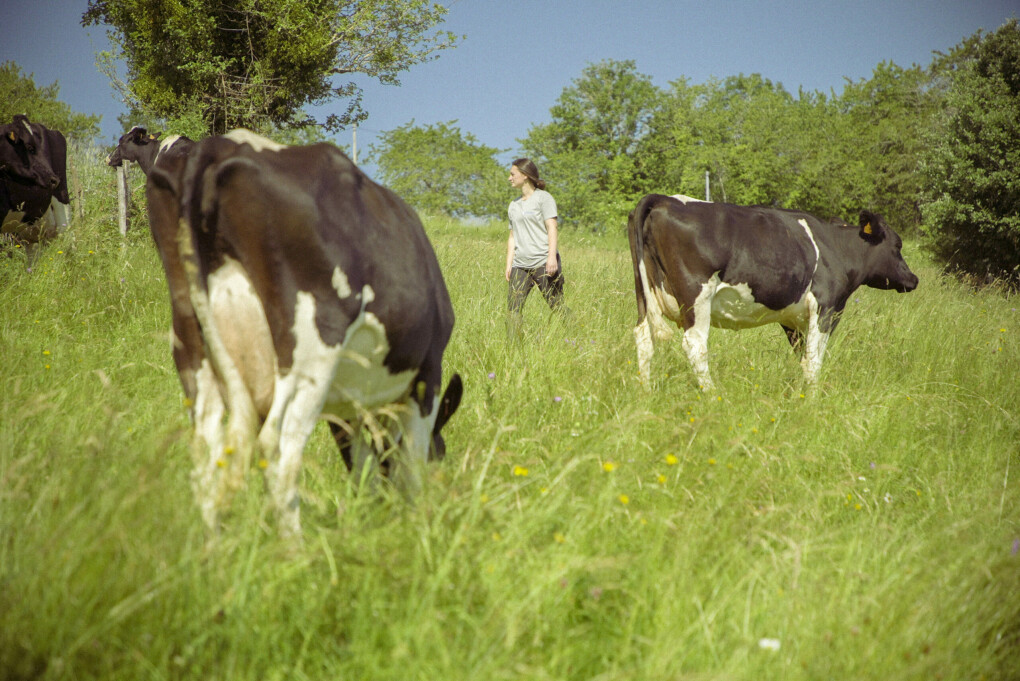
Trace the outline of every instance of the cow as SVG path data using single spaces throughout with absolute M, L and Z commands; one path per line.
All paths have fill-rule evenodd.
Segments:
M 654 340 L 668 340 L 673 333 L 662 317 L 672 320 L 683 329 L 682 345 L 703 390 L 714 388 L 708 366 L 708 338 L 710 325 L 733 330 L 779 322 L 792 345 L 803 351 L 802 366 L 808 384 L 816 383 L 828 340 L 850 295 L 861 285 L 906 293 L 915 289 L 919 280 L 901 256 L 902 240 L 878 214 L 861 210 L 858 227 L 839 221 L 825 222 L 805 212 L 776 208 L 678 200 L 669 196 L 650 194 L 641 199 L 629 216 L 628 227 L 639 321 L 634 330 L 641 382 L 648 385 Z
M 66 166 L 67 144 L 63 134 L 38 123 L 32 123 L 25 114 L 17 114 L 11 123 L 0 127 L 0 219 L 4 236 L 11 240 L 31 244 L 50 239 L 67 228 L 70 216 Z
M 194 425 L 193 449 L 197 463 L 193 481 L 203 519 L 215 532 L 220 513 L 257 452 L 282 536 L 300 537 L 298 481 L 303 449 L 318 418 L 328 420 L 347 465 L 360 478 L 382 466 L 405 496 L 416 496 L 430 450 L 438 459 L 446 449 L 439 431 L 458 407 L 462 393 L 461 378 L 454 373 L 441 399 L 442 355 L 452 332 L 454 313 L 436 256 L 414 211 L 391 191 L 372 181 L 332 144 L 286 147 L 242 129 L 200 141 L 189 154 L 158 158 L 146 182 L 151 232 L 161 257 L 171 296 L 173 355 Z
M 136 162 L 147 177 L 160 155 L 170 154 L 188 154 L 195 145 L 194 141 L 184 136 L 172 135 L 160 141 L 157 134 L 149 134 L 144 127 L 136 126 L 120 137 L 117 147 L 107 158 L 107 165 L 111 167 L 120 167 L 124 161 Z

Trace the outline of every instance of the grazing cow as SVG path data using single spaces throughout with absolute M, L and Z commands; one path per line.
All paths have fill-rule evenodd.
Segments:
M 454 324 L 453 310 L 435 254 L 415 213 L 395 194 L 370 180 L 332 144 L 288 148 L 243 130 L 200 141 L 189 155 L 161 157 L 148 176 L 147 189 L 151 230 L 163 262 L 171 295 L 175 360 L 195 425 L 196 491 L 205 521 L 214 529 L 230 492 L 240 485 L 253 453 L 259 451 L 282 535 L 295 537 L 300 531 L 297 484 L 303 449 L 319 416 L 329 421 L 346 462 L 360 477 L 397 450 L 392 477 L 399 488 L 411 497 L 420 487 L 423 467 L 431 449 L 438 458 L 445 450 L 439 431 L 459 405 L 463 385 L 455 373 L 440 400 L 442 357 Z
M 52 238 L 66 229 L 69 221 L 69 199 L 66 168 L 67 144 L 63 134 L 37 123 L 31 123 L 26 115 L 19 114 L 14 116 L 13 122 L 0 127 L 0 218 L 3 234 L 16 241 L 35 243 Z
M 117 148 L 107 158 L 107 165 L 111 167 L 120 167 L 124 161 L 136 162 L 147 177 L 159 157 L 168 154 L 174 155 L 179 154 L 187 155 L 196 143 L 185 136 L 172 135 L 160 141 L 157 135 L 148 134 L 144 127 L 136 126 L 120 137 Z
M 828 340 L 850 295 L 861 285 L 904 292 L 915 290 L 918 280 L 901 256 L 902 239 L 878 215 L 863 210 L 857 228 L 839 221 L 825 222 L 807 213 L 790 210 L 693 201 L 685 202 L 654 193 L 641 199 L 629 217 L 628 231 L 633 263 L 639 322 L 634 330 L 641 382 L 649 382 L 654 339 L 667 340 L 673 333 L 663 320 L 664 315 L 683 328 L 682 345 L 704 390 L 713 387 L 707 363 L 709 326 L 739 329 L 775 322 L 782 325 L 792 345 L 803 348 L 802 368 L 809 383 L 816 382 Z

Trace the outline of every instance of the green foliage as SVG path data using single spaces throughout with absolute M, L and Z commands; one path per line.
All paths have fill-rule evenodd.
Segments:
M 660 93 L 648 76 L 638 73 L 634 61 L 606 60 L 586 67 L 579 78 L 563 91 L 550 111 L 552 123 L 532 127 L 521 143 L 526 155 L 536 162 L 556 199 L 563 221 L 597 231 L 619 224 L 645 190 L 635 155 L 639 141 L 647 134 L 648 124 Z
M 902 231 L 910 232 L 921 223 L 918 205 L 921 187 L 918 169 L 921 155 L 926 150 L 925 133 L 929 130 L 938 102 L 938 92 L 931 87 L 932 73 L 917 66 L 905 69 L 884 61 L 876 67 L 870 79 L 847 84 L 838 102 L 839 120 L 845 132 L 837 138 L 838 152 L 844 162 L 837 180 L 842 184 L 841 192 L 852 204 L 843 203 L 844 215 L 856 214 L 864 206 L 883 213 L 889 224 Z
M 923 210 L 925 231 L 930 235 L 935 253 L 955 270 L 982 279 L 986 277 L 1000 278 L 1015 286 L 1020 285 L 1020 175 L 1016 172 L 1020 165 L 1020 25 L 1015 18 L 988 36 L 979 33 L 958 46 L 940 62 L 940 73 L 947 83 L 943 113 L 934 132 L 925 138 L 928 146 L 923 165 L 924 187 Z
M 668 91 L 659 90 L 629 62 L 608 61 L 587 67 L 580 78 L 566 88 L 550 111 L 552 123 L 533 127 L 522 144 L 528 153 L 538 159 L 569 219 L 600 229 L 623 224 L 636 199 L 648 191 L 703 197 L 705 172 L 709 173 L 712 200 L 744 204 L 776 205 L 811 211 L 825 217 L 847 218 L 866 208 L 880 211 L 900 230 L 909 233 L 919 220 L 917 205 L 919 185 L 915 171 L 922 146 L 921 135 L 937 100 L 929 72 L 916 67 L 906 70 L 888 62 L 878 65 L 871 79 L 848 84 L 842 96 L 800 92 L 797 97 L 758 74 L 734 76 L 693 85 L 685 77 L 672 82 Z
M 31 74 L 26 76 L 14 61 L 0 62 L 0 123 L 9 123 L 15 114 L 27 114 L 30 120 L 60 131 L 68 138 L 84 143 L 92 141 L 99 132 L 100 116 L 73 112 L 68 105 L 58 100 L 59 86 L 57 81 L 48 86 L 37 87 Z
M 457 39 L 451 33 L 432 30 L 441 23 L 447 9 L 429 0 L 281 0 L 272 3 L 250 0 L 228 3 L 201 0 L 90 0 L 82 19 L 83 25 L 107 24 L 116 52 L 103 55 L 100 64 L 130 107 L 168 121 L 200 116 L 208 132 L 221 133 L 238 126 L 258 130 L 316 123 L 334 131 L 368 116 L 360 107 L 361 87 L 346 78 L 357 73 L 398 85 L 398 74 L 414 65 L 434 58 L 438 51 L 452 47 Z M 303 111 L 303 106 L 319 104 L 338 98 L 347 101 L 347 110 L 316 122 Z M 116 75 L 115 58 L 123 58 L 128 68 L 125 82 Z
M 117 235 L 114 176 L 94 149 L 81 166 L 86 216 L 29 264 L 21 252 L 0 260 L 0 386 L 0 679 L 362 679 L 411 681 L 441 679 L 730 679 L 750 681 L 836 679 L 1012 681 L 1020 665 L 1020 568 L 1012 546 L 1020 535 L 1019 422 L 1020 323 L 1014 297 L 962 287 L 907 243 L 906 256 L 923 285 L 906 296 L 866 289 L 852 298 L 829 347 L 819 389 L 802 397 L 801 370 L 779 328 L 713 333 L 711 362 L 719 393 L 699 393 L 678 339 L 657 349 L 653 390 L 639 386 L 635 367 L 633 277 L 625 239 L 570 230 L 561 235 L 572 320 L 565 324 L 534 299 L 525 308 L 528 343 L 508 348 L 503 332 L 505 226 L 470 227 L 426 220 L 458 317 L 444 367 L 465 376 L 465 401 L 445 430 L 448 451 L 415 508 L 355 492 L 326 427 L 320 423 L 305 454 L 301 482 L 304 546 L 289 552 L 273 534 L 258 469 L 252 469 L 217 546 L 209 547 L 190 487 L 189 427 L 168 339 L 169 301 L 159 259 L 145 230 Z
M 689 123 L 693 137 L 699 142 L 692 148 L 688 163 L 701 174 L 705 170 L 710 171 L 712 199 L 719 201 L 743 204 L 779 204 L 786 198 L 788 179 L 791 175 L 791 166 L 797 158 L 793 148 L 794 130 L 790 124 L 794 101 L 780 84 L 775 84 L 757 74 L 730 77 L 721 82 L 712 81 L 698 88 L 698 104 Z
M 505 178 L 507 172 L 494 157 L 502 151 L 480 144 L 471 133 L 462 133 L 453 121 L 417 127 L 412 121 L 402 127 L 381 133 L 370 151 L 378 166 L 382 182 L 420 211 L 431 215 L 493 217 L 504 214 L 509 195 Z

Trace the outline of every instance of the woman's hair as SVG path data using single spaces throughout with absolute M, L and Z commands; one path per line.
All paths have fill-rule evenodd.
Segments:
M 544 189 L 546 185 L 545 181 L 540 179 L 538 169 L 535 163 L 528 158 L 521 158 L 512 162 L 512 166 L 517 167 L 519 171 L 527 177 L 537 189 Z

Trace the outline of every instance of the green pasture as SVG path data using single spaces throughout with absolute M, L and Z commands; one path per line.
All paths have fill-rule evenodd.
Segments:
M 561 236 L 570 318 L 552 317 L 536 292 L 526 306 L 526 340 L 518 348 L 505 341 L 504 226 L 471 227 L 444 220 L 426 220 L 458 318 L 444 364 L 465 379 L 464 401 L 445 431 L 448 457 L 432 467 L 425 495 L 416 505 L 356 493 L 324 424 L 307 448 L 302 483 L 304 539 L 296 551 L 276 539 L 257 468 L 252 470 L 217 545 L 211 549 L 190 489 L 189 425 L 169 346 L 169 306 L 164 277 L 141 214 L 126 239 L 117 234 L 114 178 L 95 150 L 77 151 L 82 213 L 73 229 L 29 259 L 18 249 L 0 264 L 0 679 L 407 680 L 596 679 L 612 680 L 1017 679 L 1020 668 L 1020 300 L 993 288 L 974 291 L 943 275 L 914 241 L 904 250 L 921 283 L 910 295 L 861 289 L 853 297 L 829 347 L 819 386 L 808 392 L 781 328 L 712 332 L 710 365 L 719 390 L 700 394 L 678 341 L 657 348 L 652 389 L 639 386 L 632 328 L 637 319 L 624 229 L 602 236 L 567 230 Z

